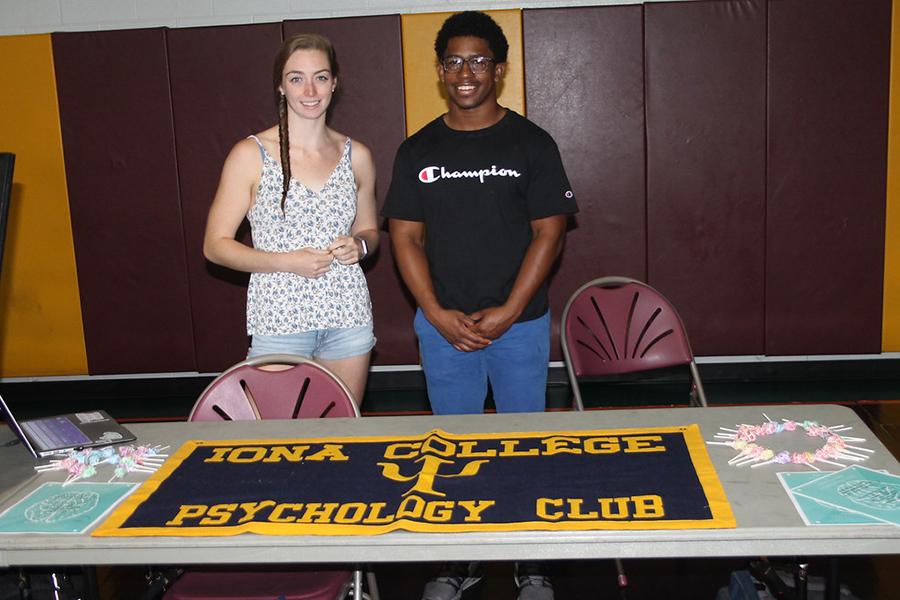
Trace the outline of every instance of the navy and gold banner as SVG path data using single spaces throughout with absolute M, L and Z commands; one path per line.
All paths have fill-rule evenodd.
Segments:
M 275 535 L 371 535 L 399 529 L 428 532 L 544 530 L 729 528 L 736 526 L 731 510 L 707 453 L 697 425 L 679 427 L 531 433 L 472 434 L 457 435 L 437 430 L 418 436 L 187 442 L 93 533 L 104 536 L 170 535 L 189 536 L 231 535 L 246 532 Z

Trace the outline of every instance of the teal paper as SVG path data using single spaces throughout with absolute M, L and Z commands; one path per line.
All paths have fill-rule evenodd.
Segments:
M 777 474 L 783 485 L 790 494 L 795 505 L 808 525 L 840 525 L 863 524 L 878 524 L 882 522 L 862 514 L 840 509 L 793 493 L 794 488 L 825 476 L 822 472 L 781 472 Z
M 794 495 L 808 498 L 812 500 L 864 515 L 883 522 L 900 525 L 900 477 L 876 471 L 858 465 L 854 465 L 839 471 L 827 474 L 794 488 Z
M 0 532 L 9 533 L 83 533 L 102 517 L 124 497 L 135 488 L 135 484 L 74 482 L 64 486 L 60 483 L 45 483 L 0 515 Z

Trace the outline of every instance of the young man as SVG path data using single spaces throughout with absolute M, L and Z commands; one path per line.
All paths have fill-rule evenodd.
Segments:
M 489 380 L 498 412 L 537 412 L 545 410 L 550 328 L 546 279 L 562 247 L 568 215 L 578 211 L 556 144 L 545 131 L 497 102 L 497 88 L 505 74 L 508 43 L 500 27 L 487 14 L 469 11 L 453 15 L 445 21 L 436 38 L 437 74 L 449 99 L 449 110 L 402 143 L 396 156 L 392 182 L 382 214 L 388 217 L 393 249 L 400 273 L 418 303 L 415 323 L 431 406 L 435 414 L 482 413 Z M 428 583 L 422 600 L 456 600 L 477 578 L 458 569 Z M 519 570 L 520 600 L 551 600 L 554 594 L 547 578 Z

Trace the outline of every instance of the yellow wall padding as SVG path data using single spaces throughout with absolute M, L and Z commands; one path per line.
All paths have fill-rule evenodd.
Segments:
M 886 224 L 885 247 L 883 342 L 883 352 L 900 351 L 900 0 L 894 0 L 892 15 L 892 35 L 889 118 Z
M 437 59 L 434 50 L 435 37 L 445 19 L 453 13 L 406 14 L 401 17 L 405 90 L 407 136 L 413 134 L 426 124 L 447 111 L 447 104 L 436 71 Z M 508 62 L 505 76 L 498 99 L 500 104 L 524 115 L 525 111 L 523 48 L 522 41 L 522 19 L 520 10 L 486 11 L 502 28 L 509 42 Z
M 16 153 L 12 195 L 0 284 L 0 375 L 5 377 L 46 375 L 87 374 L 87 365 L 69 209 L 52 51 L 51 36 L 0 36 L 0 70 L 6 83 L 0 97 L 0 151 Z

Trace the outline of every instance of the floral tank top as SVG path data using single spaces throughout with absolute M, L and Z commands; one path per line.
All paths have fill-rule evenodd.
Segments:
M 283 215 L 281 210 L 282 172 L 280 164 L 273 159 L 255 136 L 249 136 L 259 144 L 263 165 L 255 200 L 248 213 L 254 248 L 268 252 L 287 252 L 307 247 L 326 249 L 336 237 L 350 235 L 350 228 L 355 219 L 357 204 L 357 188 L 351 165 L 351 140 L 347 138 L 340 161 L 318 194 L 295 179 L 291 178 Z M 247 299 L 247 330 L 249 335 L 284 335 L 329 328 L 350 328 L 366 325 L 372 321 L 371 303 L 365 277 L 359 264 L 343 265 L 334 261 L 325 276 L 314 279 L 287 272 L 251 273 Z

